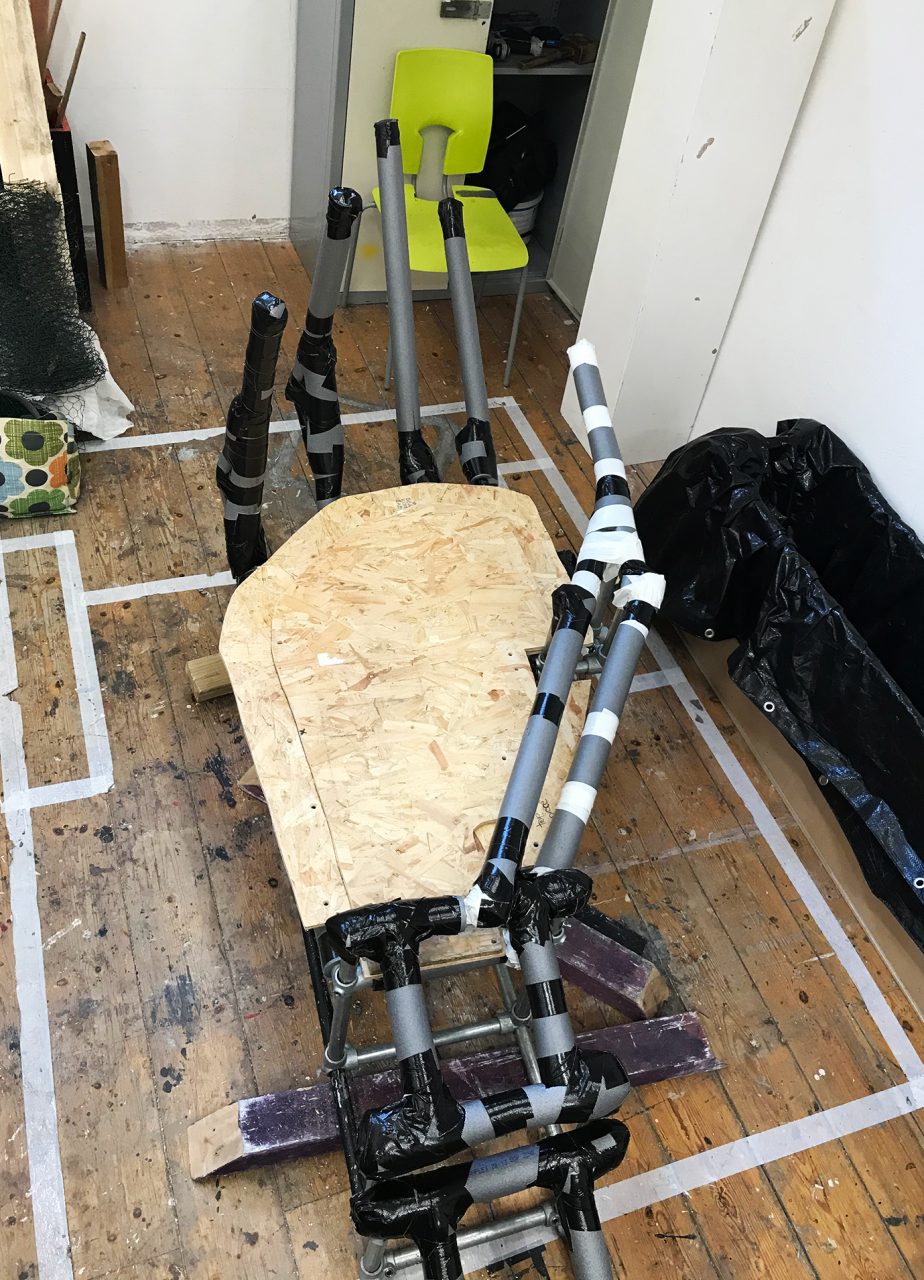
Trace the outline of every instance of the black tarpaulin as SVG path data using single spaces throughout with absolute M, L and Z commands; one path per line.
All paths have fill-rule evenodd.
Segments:
M 673 452 L 637 506 L 637 523 L 650 565 L 668 579 L 663 612 L 681 628 L 709 639 L 737 639 L 728 663 L 731 678 L 779 729 L 807 763 L 853 847 L 870 887 L 890 908 L 919 946 L 924 947 L 924 686 L 921 651 L 924 634 L 924 544 L 881 496 L 865 466 L 830 429 L 809 419 L 782 421 L 773 439 L 745 429 L 722 429 Z

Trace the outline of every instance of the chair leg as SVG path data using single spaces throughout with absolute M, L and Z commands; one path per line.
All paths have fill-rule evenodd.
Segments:
M 518 289 L 512 326 L 509 342 L 503 382 L 504 388 L 508 387 L 511 379 L 516 346 L 520 324 L 526 288 L 529 264 L 528 260 L 521 273 Z
M 348 305 L 348 299 L 355 259 L 361 227 L 362 215 L 365 210 L 363 208 L 357 218 L 352 231 L 350 248 L 340 292 L 339 306 L 345 309 Z
M 392 373 L 392 351 L 391 336 L 389 331 L 386 359 L 384 385 L 384 389 L 387 390 L 390 388 Z

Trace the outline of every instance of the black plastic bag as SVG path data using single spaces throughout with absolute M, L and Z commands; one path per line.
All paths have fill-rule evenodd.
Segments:
M 924 677 L 920 657 L 924 626 L 924 545 L 878 492 L 867 469 L 835 434 L 816 421 L 781 421 L 775 439 L 744 429 L 718 430 L 672 453 L 637 507 L 637 522 L 650 565 L 668 578 L 663 612 L 680 627 L 710 639 L 736 638 L 740 645 L 728 658 L 731 678 L 785 736 L 807 763 L 850 841 L 869 884 L 924 949 Z
M 478 174 L 469 174 L 467 180 L 470 184 L 484 186 L 493 191 L 503 208 L 509 211 L 519 203 L 536 195 L 553 180 L 557 166 L 557 153 L 540 116 L 530 117 L 512 103 L 500 101 L 495 104 L 489 145 L 483 170 Z

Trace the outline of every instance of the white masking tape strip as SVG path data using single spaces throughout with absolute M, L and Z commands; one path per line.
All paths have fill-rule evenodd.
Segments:
M 626 471 L 624 463 L 621 459 L 614 457 L 605 457 L 594 463 L 594 478 L 598 480 L 606 476 L 613 475 L 626 480 Z
M 574 525 L 579 534 L 583 534 L 587 523 L 587 516 L 555 464 L 546 473 L 545 478 Z M 534 457 L 543 460 L 553 462 L 513 396 L 503 398 L 500 402 L 506 410 L 512 424 L 516 429 L 527 449 Z
M 544 459 L 540 458 L 535 458 L 523 461 L 499 463 L 497 467 L 498 474 L 502 476 L 524 472 L 551 470 L 555 465 L 551 458 Z
M 59 1140 L 53 1067 L 32 822 L 28 811 L 8 812 L 6 822 L 11 851 L 7 875 L 19 1024 L 20 1067 L 29 1176 L 29 1197 L 40 1280 L 73 1280 Z M 0 702 L 0 762 L 5 796 L 27 791 L 21 710 L 11 698 L 1 697 Z
M 597 793 L 596 788 L 580 782 L 570 781 L 564 784 L 557 807 L 578 817 L 582 822 L 586 823 L 590 815 Z
M 594 345 L 586 338 L 581 338 L 567 349 L 567 354 L 572 370 L 584 364 L 598 365 L 595 349 Z
M 639 631 L 643 636 L 647 637 L 649 633 L 648 627 L 635 619 L 625 618 L 620 621 L 619 626 L 632 627 Z
M 612 430 L 612 423 L 607 405 L 593 405 L 583 410 L 583 419 L 588 432 L 602 427 Z
M 202 590 L 235 585 L 233 575 L 228 570 L 210 575 L 193 575 L 83 591 L 83 603 L 88 606 L 96 606 L 159 595 L 172 594 L 185 591 Z
M 591 735 L 600 737 L 613 744 L 619 724 L 619 717 L 610 710 L 601 711 L 588 713 L 581 735 Z
M 652 572 L 648 572 L 632 578 L 614 593 L 613 602 L 615 607 L 622 608 L 631 601 L 635 600 L 646 603 L 657 609 L 661 606 L 667 582 L 663 576 Z
M 108 778 L 108 786 L 112 783 L 113 765 L 96 660 L 87 610 L 83 602 L 83 587 L 76 547 L 73 540 L 58 545 L 57 553 L 65 614 L 70 640 L 76 683 L 76 690 L 86 750 L 88 772 L 91 777 Z
M 2 557 L 0 557 L 0 697 L 11 693 L 18 687 L 18 675 L 15 652 L 15 646 L 11 620 L 5 565 Z
M 643 561 L 644 554 L 641 542 L 636 533 L 616 532 L 589 533 L 584 538 L 578 560 L 591 559 L 619 566 L 631 561 Z
M 610 504 L 594 510 L 589 519 L 587 529 L 588 534 L 598 532 L 602 529 L 618 533 L 635 534 L 635 520 L 631 507 L 621 504 Z
M 585 570 L 580 570 L 574 573 L 572 580 L 573 584 L 579 587 L 590 594 L 596 599 L 600 589 L 600 580 L 595 573 Z
M 752 1169 L 767 1165 L 897 1118 L 924 1107 L 924 1080 L 918 1079 L 848 1103 L 842 1104 L 688 1157 L 597 1191 L 595 1197 L 601 1218 L 609 1220 L 673 1197 L 682 1195 Z
M 110 790 L 113 784 L 112 774 L 98 776 L 72 780 L 32 787 L 4 798 L 2 809 L 6 813 L 52 806 L 77 800 L 95 797 Z
M 16 537 L 9 537 L 0 539 L 0 554 L 41 549 L 51 547 L 56 547 L 68 542 L 74 542 L 74 534 L 72 530 L 59 529 L 49 533 L 28 535 Z
M 109 440 L 94 440 L 81 443 L 78 450 L 83 453 L 125 450 L 204 441 L 225 434 L 225 425 L 220 426 L 116 437 Z M 382 408 L 378 410 L 365 411 L 342 415 L 341 421 L 344 426 L 394 421 L 396 416 L 395 409 Z M 464 402 L 446 403 L 422 406 L 420 412 L 423 418 L 466 412 Z M 283 434 L 301 430 L 297 417 L 270 422 L 269 434 Z M 509 397 L 493 397 L 488 400 L 489 408 L 504 408 Z

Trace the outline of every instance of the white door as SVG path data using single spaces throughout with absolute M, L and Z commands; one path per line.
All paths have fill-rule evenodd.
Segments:
M 377 180 L 373 124 L 389 114 L 395 56 L 401 49 L 435 47 L 485 52 L 489 26 L 488 16 L 475 19 L 441 18 L 439 0 L 355 0 L 343 164 L 343 183 L 358 190 L 368 203 Z M 351 284 L 351 293 L 367 294 L 385 291 L 383 254 L 378 214 L 371 212 L 363 218 Z M 414 289 L 445 288 L 445 276 L 414 275 Z
M 781 0 L 757 5 L 748 0 L 654 0 L 583 308 L 579 335 L 594 342 L 617 434 L 627 462 L 659 460 L 688 438 L 712 369 L 836 0 Z M 571 384 L 561 405 L 564 416 L 582 438 L 584 429 Z
M 582 312 L 636 76 L 653 0 L 611 0 L 600 44 L 569 181 L 548 268 L 548 283 L 576 316 Z

